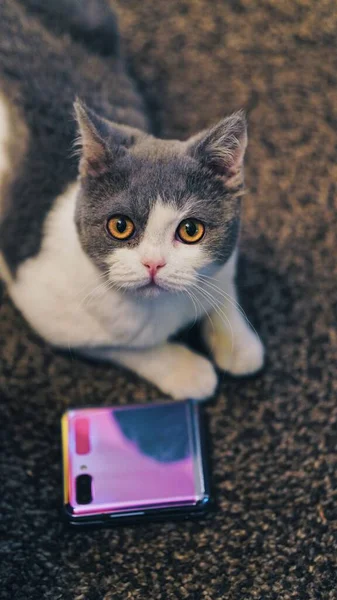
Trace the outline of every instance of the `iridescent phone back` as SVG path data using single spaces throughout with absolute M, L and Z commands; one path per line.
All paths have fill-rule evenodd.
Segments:
M 193 507 L 207 500 L 199 431 L 199 406 L 191 401 L 176 403 L 165 403 L 152 405 L 69 410 L 62 418 L 64 476 L 64 502 L 72 519 L 97 515 L 108 515 L 116 518 L 121 514 L 142 514 L 149 511 L 178 507 Z

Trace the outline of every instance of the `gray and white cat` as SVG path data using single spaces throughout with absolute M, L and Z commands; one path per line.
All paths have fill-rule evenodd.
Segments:
M 177 399 L 188 397 L 203 399 L 212 395 L 217 385 L 216 372 L 211 362 L 181 344 L 170 342 L 170 337 L 196 319 L 203 319 L 202 333 L 218 368 L 236 375 L 253 373 L 262 367 L 264 350 L 259 339 L 247 324 L 236 300 L 235 278 L 241 197 L 243 190 L 243 163 L 247 140 L 245 117 L 239 112 L 185 141 L 157 139 L 151 135 L 143 104 L 126 72 L 116 39 L 115 20 L 111 14 L 111 31 L 102 0 L 89 0 L 87 7 L 97 2 L 97 11 L 83 13 L 83 5 L 75 0 L 71 5 L 71 19 L 67 19 L 68 0 L 59 3 L 56 16 L 50 3 L 47 11 L 43 0 L 0 0 L 0 270 L 12 299 L 31 325 L 45 340 L 60 348 L 70 348 L 90 357 L 118 363 L 134 371 Z M 103 6 L 104 19 L 92 23 L 90 14 L 99 15 Z M 79 150 L 77 155 L 71 150 L 79 132 Z M 111 38 L 111 53 L 106 52 Z

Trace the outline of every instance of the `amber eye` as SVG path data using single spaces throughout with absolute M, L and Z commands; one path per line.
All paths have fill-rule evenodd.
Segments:
M 130 238 L 133 234 L 135 230 L 135 225 L 129 217 L 122 215 L 117 215 L 110 218 L 107 223 L 107 227 L 110 234 L 115 238 L 119 240 L 126 240 Z
M 179 239 L 183 242 L 188 244 L 192 244 L 200 241 L 204 235 L 205 229 L 204 225 L 199 221 L 195 219 L 187 219 L 182 221 L 178 227 L 176 232 Z

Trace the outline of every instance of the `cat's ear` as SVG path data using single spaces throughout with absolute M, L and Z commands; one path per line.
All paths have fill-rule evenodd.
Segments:
M 188 153 L 213 171 L 215 175 L 222 177 L 228 187 L 234 187 L 241 183 L 243 179 L 243 164 L 244 156 L 247 144 L 247 131 L 245 115 L 243 111 L 239 111 L 224 119 L 212 128 L 202 132 L 191 138 L 187 141 Z
M 77 144 L 80 148 L 81 157 L 80 162 L 80 174 L 83 176 L 89 175 L 94 177 L 102 175 L 112 168 L 112 164 L 116 157 L 127 153 L 127 148 L 131 147 L 143 133 L 136 129 L 129 127 L 117 124 L 101 117 L 78 100 L 76 100 L 74 107 L 79 129 L 79 136 Z

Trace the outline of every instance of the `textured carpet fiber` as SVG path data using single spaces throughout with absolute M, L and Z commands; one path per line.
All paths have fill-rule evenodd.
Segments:
M 267 347 L 268 362 L 261 377 L 238 381 L 223 377 L 216 400 L 208 406 L 213 450 L 213 482 L 218 497 L 219 511 L 206 523 L 156 524 L 77 534 L 64 530 L 60 522 L 61 484 L 59 419 L 63 410 L 70 406 L 149 401 L 157 396 L 155 388 L 113 367 L 91 365 L 73 357 L 56 354 L 32 333 L 4 295 L 0 312 L 0 375 L 3 439 L 1 499 L 2 513 L 1 599 L 29 600 L 220 599 L 337 599 L 336 541 L 337 533 L 337 414 L 336 241 L 337 221 L 337 54 L 336 50 L 337 8 L 334 0 L 265 0 L 189 1 L 124 0 L 119 11 L 132 69 L 147 92 L 148 101 L 155 113 L 157 128 L 166 136 L 185 136 L 242 106 L 249 114 L 250 142 L 247 165 L 247 182 L 242 239 L 241 299 Z

